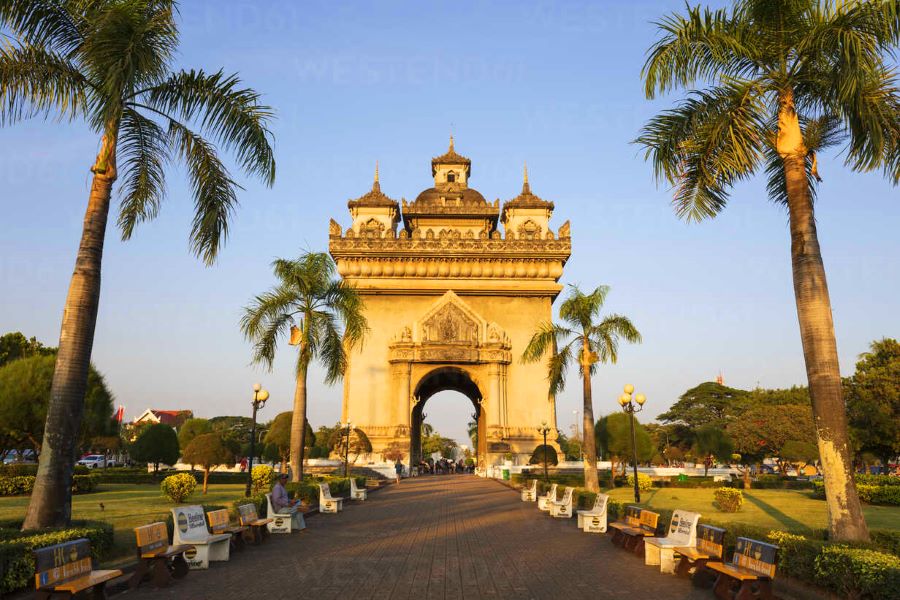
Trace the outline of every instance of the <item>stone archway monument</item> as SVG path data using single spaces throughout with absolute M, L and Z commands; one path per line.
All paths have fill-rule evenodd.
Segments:
M 377 168 L 371 191 L 347 203 L 353 223 L 345 230 L 333 219 L 330 224 L 329 248 L 341 276 L 361 292 L 370 329 L 364 346 L 353 351 L 344 381 L 342 418 L 367 432 L 377 457 L 392 449 L 405 455 L 404 462 L 415 462 L 421 455 L 420 434 L 424 405 L 434 393 L 452 389 L 470 398 L 478 428 L 477 458 L 481 466 L 501 463 L 506 452 L 517 455 L 520 465 L 543 440 L 538 428 L 545 421 L 554 429 L 549 439 L 556 439 L 555 399 L 549 393 L 544 364 L 523 365 L 519 358 L 538 324 L 552 319 L 551 305 L 561 289 L 558 281 L 572 249 L 568 221 L 554 233 L 549 224 L 554 205 L 531 193 L 526 170 L 521 194 L 501 205 L 499 199 L 491 203 L 468 184 L 472 161 L 455 152 L 452 137 L 448 152 L 430 161 L 434 186 L 422 191 L 413 202 L 393 200 L 381 191 Z

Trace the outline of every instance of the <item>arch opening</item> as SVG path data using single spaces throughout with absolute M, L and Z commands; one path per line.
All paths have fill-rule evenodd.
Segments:
M 477 465 L 482 467 L 486 453 L 486 421 L 481 401 L 483 396 L 477 383 L 467 371 L 458 367 L 439 367 L 426 374 L 416 385 L 414 395 L 416 401 L 413 407 L 410 422 L 410 471 L 424 459 L 422 448 L 422 428 L 426 415 L 424 408 L 429 399 L 439 392 L 450 391 L 458 392 L 470 400 L 474 410 L 472 417 L 477 425 L 477 444 L 474 450 Z

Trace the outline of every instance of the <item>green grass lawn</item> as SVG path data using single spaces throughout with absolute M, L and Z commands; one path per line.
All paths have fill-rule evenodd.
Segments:
M 115 547 L 113 563 L 133 557 L 135 540 L 133 528 L 156 521 L 164 521 L 174 505 L 162 494 L 158 485 L 114 484 L 102 484 L 96 492 L 73 496 L 73 519 L 104 520 L 114 525 Z M 201 495 L 200 488 L 186 501 L 192 504 L 219 504 L 229 507 L 234 500 L 243 496 L 244 486 L 239 484 L 210 485 L 207 495 Z M 0 498 L 0 519 L 23 519 L 29 498 L 24 497 Z M 100 503 L 104 504 L 104 510 L 100 509 Z
M 800 533 L 811 530 L 827 528 L 826 504 L 824 500 L 811 498 L 809 492 L 798 490 L 785 490 L 765 489 L 744 491 L 744 504 L 738 513 L 721 512 L 713 506 L 713 488 L 655 488 L 650 491 L 641 493 L 642 506 L 671 510 L 679 508 L 699 513 L 710 520 L 728 523 L 739 523 Z M 863 505 L 863 512 L 870 528 L 900 530 L 900 507 L 877 506 Z M 629 503 L 633 498 L 633 490 L 629 488 L 617 488 L 607 492 L 613 499 Z

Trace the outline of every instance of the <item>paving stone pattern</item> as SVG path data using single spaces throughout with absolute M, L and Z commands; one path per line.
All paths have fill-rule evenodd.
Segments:
M 539 599 L 620 598 L 713 599 L 710 591 L 694 588 L 689 581 L 658 573 L 658 568 L 645 566 L 642 559 L 613 546 L 606 535 L 583 533 L 575 528 L 575 519 L 554 519 L 536 509 L 536 503 L 521 503 L 518 494 L 499 483 L 469 475 L 415 477 L 371 494 L 365 503 L 345 501 L 346 510 L 336 515 L 324 514 L 309 518 L 307 532 L 272 536 L 263 547 L 250 547 L 226 563 L 214 563 L 208 571 L 194 571 L 167 589 L 155 590 L 146 585 L 117 597 L 149 598 L 282 599 L 304 598 L 317 599 Z

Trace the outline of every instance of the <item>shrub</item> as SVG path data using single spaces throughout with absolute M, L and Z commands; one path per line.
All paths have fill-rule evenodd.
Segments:
M 871 550 L 836 545 L 825 547 L 815 560 L 815 573 L 819 584 L 852 598 L 866 597 L 875 600 L 897 599 L 897 590 L 900 590 L 900 558 Z
M 165 478 L 162 482 L 161 487 L 162 492 L 174 503 L 178 504 L 182 502 L 193 493 L 197 485 L 197 479 L 188 473 L 179 473 Z
M 261 519 L 267 515 L 267 504 L 265 494 L 258 494 L 247 497 L 242 497 L 232 502 L 231 509 L 232 516 L 237 520 L 239 517 L 239 506 L 249 504 L 253 504 L 256 506 L 257 514 Z
M 797 578 L 804 581 L 811 582 L 816 582 L 815 569 L 815 561 L 825 545 L 824 540 L 812 540 L 803 536 L 781 531 L 770 531 L 765 538 L 779 546 L 778 561 L 779 573 Z
M 113 547 L 113 527 L 109 523 L 93 521 L 73 521 L 71 528 L 46 530 L 39 532 L 21 532 L 14 529 L 0 532 L 0 564 L 5 568 L 0 570 L 0 594 L 10 593 L 27 587 L 33 580 L 35 566 L 32 551 L 38 548 L 49 546 L 81 538 L 88 538 L 91 542 L 93 557 L 98 560 L 106 559 Z M 13 524 L 16 529 L 22 525 L 20 521 Z
M 743 495 L 741 490 L 731 488 L 723 487 L 715 490 L 714 495 L 715 502 L 720 510 L 724 512 L 735 512 L 739 511 L 743 503 Z
M 858 484 L 885 486 L 900 486 L 900 477 L 897 476 L 885 475 L 856 474 L 855 479 Z
M 0 497 L 5 496 L 14 496 L 27 495 L 32 492 L 35 482 L 35 476 L 13 476 L 11 477 L 0 477 Z M 94 475 L 74 475 L 72 485 L 72 492 L 76 494 L 92 492 L 96 487 L 99 479 Z
M 551 445 L 538 445 L 534 450 L 529 460 L 529 464 L 541 466 L 545 464 L 545 459 L 548 466 L 556 466 L 558 463 L 558 458 L 556 450 Z
M 252 470 L 252 486 L 254 494 L 264 493 L 269 491 L 274 483 L 275 479 L 274 469 L 267 465 L 255 465 Z
M 650 476 L 642 473 L 638 473 L 638 489 L 641 491 L 650 491 L 652 488 L 652 481 Z M 633 474 L 627 474 L 627 482 L 628 486 L 633 487 L 634 485 L 634 478 Z
M 881 505 L 900 506 L 900 486 L 894 485 L 879 485 L 857 484 L 857 490 L 862 501 L 870 504 Z

